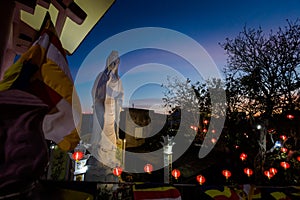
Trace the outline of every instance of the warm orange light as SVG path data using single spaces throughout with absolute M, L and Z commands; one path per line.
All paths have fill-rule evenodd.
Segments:
M 287 162 L 282 162 L 280 163 L 281 167 L 284 167 L 282 168 L 286 169 L 290 168 L 290 164 Z
M 300 156 L 298 156 L 297 159 L 300 163 Z
M 151 164 L 147 164 L 144 166 L 144 170 L 145 172 L 150 174 L 153 170 L 153 166 Z
M 174 169 L 173 171 L 172 169 L 172 176 L 176 179 L 178 179 L 180 176 L 181 175 L 179 170 L 178 169 Z
M 201 185 L 204 183 L 205 183 L 206 180 L 204 176 L 202 175 L 198 175 L 196 178 L 197 182 Z
M 210 132 L 215 133 L 216 133 L 216 130 L 214 129 Z
M 249 168 L 245 168 L 244 171 L 245 174 L 249 177 L 253 174 L 253 170 Z
M 242 161 L 246 160 L 247 156 L 247 154 L 243 153 L 240 154 L 240 158 Z
M 277 173 L 277 169 L 275 168 L 270 168 L 269 170 L 271 173 L 275 175 Z
M 208 130 L 204 128 L 203 131 L 203 133 L 206 133 L 207 131 Z
M 76 161 L 77 161 L 81 160 L 84 156 L 83 152 L 79 151 L 77 151 L 72 154 L 72 158 Z
M 116 176 L 120 176 L 121 175 L 123 170 L 122 169 L 121 167 L 115 167 L 113 170 L 113 174 Z
M 231 172 L 228 170 L 223 170 L 222 172 L 223 176 L 225 176 L 227 180 L 230 176 L 231 178 Z
M 268 177 L 268 179 L 270 179 L 275 175 L 269 171 L 264 171 L 264 175 Z

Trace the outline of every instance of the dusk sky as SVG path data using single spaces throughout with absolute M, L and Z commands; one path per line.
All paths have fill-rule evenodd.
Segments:
M 125 96 L 123 107 L 141 104 L 150 104 L 162 98 L 163 94 L 160 85 L 166 82 L 167 76 L 177 76 L 184 79 L 190 78 L 194 81 L 203 79 L 187 58 L 167 50 L 148 48 L 136 49 L 128 48 L 135 39 L 119 38 L 115 40 L 110 40 L 110 38 L 126 31 L 149 27 L 163 28 L 185 36 L 200 44 L 220 72 L 226 64 L 226 56 L 219 43 L 225 42 L 225 38 L 235 38 L 244 27 L 255 28 L 261 27 L 267 34 L 271 29 L 277 31 L 279 27 L 287 25 L 286 19 L 293 21 L 300 17 L 300 0 L 281 1 L 277 0 L 269 1 L 252 0 L 247 2 L 235 0 L 230 1 L 214 0 L 209 1 L 189 0 L 162 0 L 158 1 L 140 0 L 117 0 L 92 30 L 73 55 L 68 56 L 68 61 L 82 105 L 83 112 L 91 112 L 91 88 L 96 76 L 104 67 L 105 60 L 111 50 L 120 50 L 121 58 L 119 74 L 123 83 Z M 144 41 L 157 43 L 159 41 L 164 46 L 185 49 L 187 54 L 196 56 L 200 53 L 181 38 L 173 40 L 157 33 L 155 42 L 145 37 L 140 43 L 142 48 Z M 171 41 L 178 41 L 171 44 L 163 44 Z M 203 68 L 205 74 L 209 68 Z M 110 45 L 110 41 L 118 41 Z

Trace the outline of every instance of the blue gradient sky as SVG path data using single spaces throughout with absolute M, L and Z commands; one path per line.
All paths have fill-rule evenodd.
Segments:
M 68 56 L 69 65 L 74 79 L 75 79 L 78 71 L 85 59 L 94 48 L 109 37 L 124 31 L 131 29 L 143 27 L 161 27 L 171 29 L 182 33 L 195 40 L 204 47 L 215 63 L 220 70 L 226 65 L 226 57 L 223 50 L 219 44 L 224 42 L 226 38 L 235 38 L 245 25 L 252 28 L 257 28 L 260 26 L 267 32 L 272 29 L 275 30 L 287 24 L 286 19 L 293 21 L 300 17 L 300 0 L 281 1 L 277 0 L 269 1 L 254 0 L 245 2 L 236 0 L 228 1 L 218 0 L 203 1 L 197 0 L 162 0 L 158 1 L 142 0 L 117 0 L 89 34 L 73 55 Z M 139 65 L 147 65 L 147 63 L 158 63 L 176 69 L 182 77 L 196 79 L 195 72 L 191 66 L 183 59 L 161 50 L 146 49 L 142 51 L 133 51 L 121 57 L 120 69 L 119 73 L 122 80 L 122 75 Z M 143 99 L 159 99 L 163 96 L 159 84 L 149 84 L 142 85 L 130 96 L 126 96 L 126 92 L 132 83 L 137 77 L 141 80 L 152 77 L 156 83 L 161 80 L 166 78 L 167 72 L 159 70 L 159 65 L 153 66 L 153 70 L 148 72 L 138 72 L 136 69 L 131 78 L 127 78 L 123 80 L 125 98 L 125 102 L 124 106 L 130 106 L 132 101 Z M 84 112 L 91 112 L 91 100 L 90 91 L 84 93 L 83 90 L 90 90 L 92 85 L 87 83 L 85 87 L 79 88 L 79 94 L 82 106 Z M 99 57 L 99 66 L 103 65 L 105 54 Z M 94 71 L 95 75 L 100 71 Z M 157 80 L 155 77 L 161 77 Z

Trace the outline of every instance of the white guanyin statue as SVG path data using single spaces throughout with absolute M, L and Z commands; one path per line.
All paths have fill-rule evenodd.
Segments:
M 91 146 L 89 149 L 94 157 L 103 164 L 111 168 L 113 168 L 120 165 L 120 161 L 116 157 L 116 152 L 119 126 L 120 114 L 122 106 L 123 98 L 124 94 L 121 80 L 118 74 L 118 70 L 120 59 L 117 51 L 112 51 L 108 57 L 106 61 L 106 66 L 104 71 L 100 72 L 95 81 L 93 87 L 92 91 L 93 103 L 93 126 L 91 140 L 90 142 Z

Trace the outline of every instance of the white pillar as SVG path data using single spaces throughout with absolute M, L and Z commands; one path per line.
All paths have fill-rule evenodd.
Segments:
M 173 142 L 174 138 L 175 137 L 170 137 L 168 136 L 163 138 L 164 140 L 164 174 L 164 183 L 166 183 L 168 184 L 172 182 L 171 171 L 172 173 L 172 148 L 175 144 L 175 142 Z

